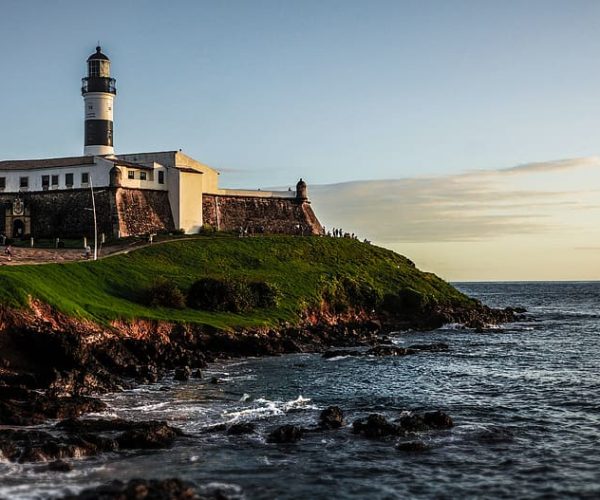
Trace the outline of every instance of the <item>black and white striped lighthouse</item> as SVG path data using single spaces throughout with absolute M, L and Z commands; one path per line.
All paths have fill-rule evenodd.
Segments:
M 116 93 L 115 79 L 110 77 L 110 60 L 101 50 L 101 46 L 96 46 L 96 52 L 87 59 L 88 72 L 86 77 L 82 79 L 82 93 L 85 105 L 85 136 L 84 155 L 110 155 L 114 153 L 113 140 L 113 106 Z

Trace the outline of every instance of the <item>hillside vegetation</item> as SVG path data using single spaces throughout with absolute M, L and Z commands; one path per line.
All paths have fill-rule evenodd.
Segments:
M 115 319 L 152 319 L 205 324 L 220 328 L 275 326 L 284 322 L 298 324 L 302 313 L 326 308 L 336 313 L 357 308 L 383 310 L 397 308 L 421 308 L 435 304 L 469 305 L 472 301 L 435 275 L 419 271 L 408 259 L 388 250 L 349 239 L 309 237 L 270 236 L 239 239 L 234 237 L 207 236 L 160 244 L 94 262 L 88 261 L 73 263 L 7 267 L 0 269 L 0 304 L 20 308 L 27 306 L 30 297 L 38 299 L 71 316 L 105 323 Z M 149 289 L 165 283 L 180 290 L 185 296 L 196 281 L 211 277 L 227 283 L 238 282 L 262 286 L 277 291 L 277 304 L 264 307 L 254 307 L 241 313 L 195 309 L 185 306 L 177 308 L 162 307 L 147 298 Z

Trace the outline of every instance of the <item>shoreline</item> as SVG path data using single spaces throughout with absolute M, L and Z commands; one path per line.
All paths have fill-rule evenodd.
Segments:
M 281 329 L 250 329 L 227 331 L 206 327 L 156 321 L 114 322 L 110 327 L 68 317 L 39 302 L 32 302 L 29 311 L 0 308 L 0 351 L 3 355 L 0 370 L 0 422 L 5 428 L 0 431 L 0 450 L 5 459 L 20 463 L 47 463 L 48 470 L 67 471 L 72 467 L 69 460 L 108 452 L 167 448 L 182 436 L 181 431 L 163 422 L 110 420 L 79 420 L 83 414 L 103 412 L 107 405 L 96 396 L 109 392 L 121 391 L 142 384 L 156 384 L 169 372 L 174 372 L 176 380 L 184 381 L 194 376 L 200 377 L 209 362 L 236 358 L 274 356 L 291 353 L 324 352 L 332 348 L 368 347 L 375 356 L 401 356 L 415 354 L 416 350 L 395 348 L 388 343 L 387 332 L 403 329 L 429 330 L 446 323 L 467 323 L 475 332 L 484 330 L 486 324 L 514 321 L 518 316 L 514 309 L 496 310 L 483 306 L 468 310 L 440 310 L 419 314 L 410 319 L 373 317 L 362 312 L 339 315 L 306 313 L 303 327 L 287 326 Z M 52 434 L 36 430 L 32 426 L 54 422 Z

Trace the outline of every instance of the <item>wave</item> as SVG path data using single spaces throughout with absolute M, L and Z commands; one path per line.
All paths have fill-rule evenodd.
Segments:
M 276 416 L 280 416 L 291 411 L 299 409 L 317 409 L 316 406 L 309 404 L 312 400 L 299 395 L 296 399 L 288 401 L 274 401 L 263 398 L 257 398 L 254 403 L 261 406 L 256 406 L 230 411 L 225 411 L 222 415 L 226 424 L 231 424 L 245 421 L 265 419 Z

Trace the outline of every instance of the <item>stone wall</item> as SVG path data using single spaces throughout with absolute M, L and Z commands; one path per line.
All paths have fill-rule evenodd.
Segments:
M 321 234 L 322 228 L 308 201 L 295 198 L 270 198 L 245 196 L 221 195 L 203 194 L 203 221 L 222 231 L 238 231 L 241 226 L 251 232 L 257 232 L 288 234 Z
M 93 237 L 93 218 L 91 194 L 89 189 L 71 189 L 30 193 L 21 193 L 20 196 L 23 200 L 31 223 L 31 235 L 37 238 L 80 238 L 84 236 Z M 109 189 L 103 189 L 95 192 L 95 197 L 98 228 L 98 233 L 112 234 L 116 215 L 114 208 L 114 193 Z M 16 195 L 12 194 L 0 194 L 0 203 L 3 208 L 0 212 L 0 227 L 4 229 L 6 208 L 10 210 Z
M 171 231 L 175 229 L 167 191 L 146 190 L 119 188 L 116 192 L 116 206 L 118 217 L 118 230 L 121 237 L 153 233 L 164 231 Z
M 98 231 L 99 235 L 103 233 L 108 237 L 139 235 L 162 231 L 172 231 L 174 226 L 167 192 L 124 188 L 101 188 L 95 191 L 95 197 Z M 31 226 L 31 236 L 38 238 L 72 238 L 93 237 L 93 218 L 91 194 L 90 189 L 72 189 L 19 194 L 24 202 Z M 0 230 L 5 230 L 6 210 L 10 212 L 16 194 L 0 194 Z

